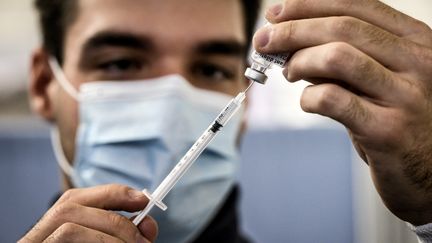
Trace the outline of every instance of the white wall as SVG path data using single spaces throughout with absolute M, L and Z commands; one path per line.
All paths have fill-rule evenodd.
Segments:
M 0 96 L 14 95 L 17 92 L 26 88 L 26 84 L 28 71 L 29 58 L 32 48 L 36 45 L 38 38 L 35 15 L 33 13 L 31 3 L 34 1 L 24 0 L 0 0 L 0 74 Z

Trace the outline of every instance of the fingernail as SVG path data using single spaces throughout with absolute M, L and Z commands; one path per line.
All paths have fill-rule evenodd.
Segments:
M 140 243 L 147 243 L 148 241 L 139 233 L 137 233 L 136 239 L 137 241 L 135 242 Z
M 254 40 L 256 45 L 261 48 L 266 46 L 269 42 L 270 40 L 271 26 L 266 26 L 258 31 L 255 36 Z
M 132 189 L 128 191 L 129 196 L 133 199 L 136 199 L 144 197 L 144 193 L 140 191 L 133 189 Z
M 283 70 L 283 74 L 285 78 L 288 82 L 293 83 L 296 81 L 293 77 L 292 72 L 289 71 L 288 68 L 286 68 Z
M 289 75 L 288 68 L 284 68 L 282 72 L 284 77 L 288 80 L 286 81 L 290 81 L 288 75 Z
M 277 17 L 281 12 L 283 8 L 283 6 L 280 2 L 279 4 L 276 4 L 272 6 L 268 9 L 267 15 L 270 15 L 272 17 Z

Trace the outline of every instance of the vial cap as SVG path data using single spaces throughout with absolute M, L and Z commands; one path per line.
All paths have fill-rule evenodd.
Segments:
M 263 73 L 258 71 L 251 68 L 247 68 L 244 74 L 247 78 L 255 82 L 257 82 L 261 84 L 265 84 L 267 80 L 267 76 Z

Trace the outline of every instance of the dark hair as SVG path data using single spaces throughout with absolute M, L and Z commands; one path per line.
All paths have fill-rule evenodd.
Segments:
M 66 31 L 69 26 L 74 21 L 77 14 L 77 0 L 35 0 L 35 6 L 39 14 L 39 19 L 41 28 L 42 36 L 42 40 L 44 49 L 50 54 L 56 57 L 59 62 L 63 62 L 63 52 L 64 42 Z
M 41 28 L 43 45 L 44 49 L 50 54 L 55 56 L 61 64 L 63 61 L 63 50 L 66 31 L 69 26 L 74 20 L 76 18 L 78 9 L 77 4 L 77 0 L 35 0 L 35 6 L 39 14 L 39 19 Z M 243 6 L 245 22 L 245 28 L 248 41 L 248 47 L 250 46 L 250 42 L 258 15 L 261 4 L 261 0 L 240 0 Z

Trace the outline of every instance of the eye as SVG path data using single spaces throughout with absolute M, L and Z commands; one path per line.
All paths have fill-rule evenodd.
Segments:
M 134 69 L 138 69 L 142 66 L 135 60 L 127 59 L 116 59 L 118 60 L 113 60 L 100 64 L 100 66 L 99 67 L 105 70 L 110 71 L 126 71 Z
M 234 73 L 226 68 L 216 64 L 208 63 L 199 63 L 201 64 L 197 64 L 194 68 L 194 73 L 200 78 L 201 78 L 214 81 L 225 81 L 230 80 L 234 78 Z
M 144 62 L 138 59 L 130 58 L 118 58 L 120 59 L 115 59 L 104 62 L 98 65 L 98 68 L 104 72 L 108 77 L 117 78 L 124 76 L 130 76 L 136 74 L 143 71 L 144 65 L 145 67 Z

